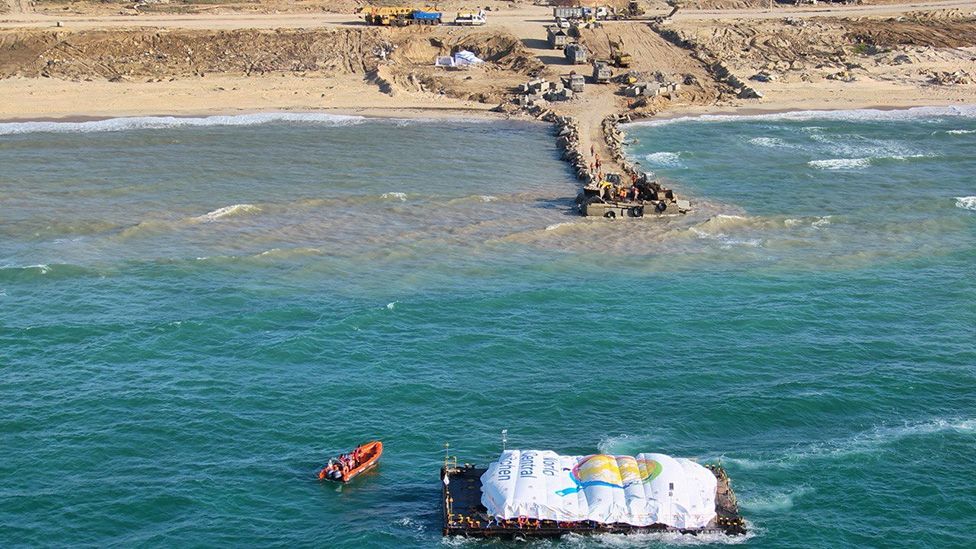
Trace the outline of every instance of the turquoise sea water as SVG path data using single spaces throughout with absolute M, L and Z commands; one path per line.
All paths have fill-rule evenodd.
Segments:
M 0 124 L 0 542 L 1 546 L 437 546 L 441 540 L 438 471 L 446 441 L 461 460 L 484 464 L 498 454 L 500 429 L 509 429 L 509 445 L 571 453 L 656 451 L 725 463 L 752 531 L 746 538 L 567 537 L 554 545 L 631 547 L 734 543 L 760 547 L 971 547 L 976 524 L 976 118 L 969 110 L 890 113 L 860 112 L 685 121 L 628 127 L 632 156 L 698 204 L 697 214 L 664 221 L 584 220 L 569 211 L 577 188 L 544 125 L 406 122 L 296 115 L 180 120 L 120 120 L 80 124 Z M 345 487 L 319 483 L 313 476 L 327 456 L 373 438 L 383 439 L 387 449 L 379 469 Z

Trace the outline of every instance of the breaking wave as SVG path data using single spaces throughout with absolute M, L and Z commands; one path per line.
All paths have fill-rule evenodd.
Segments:
M 855 158 L 851 159 L 835 159 L 817 160 L 809 161 L 807 164 L 811 167 L 824 170 L 850 170 L 861 169 L 870 166 L 871 162 L 871 158 Z
M 357 124 L 367 120 L 364 117 L 318 113 L 259 113 L 238 115 L 222 115 L 202 117 L 185 117 L 161 116 L 112 118 L 100 120 L 77 122 L 44 121 L 28 122 L 14 122 L 0 123 L 0 135 L 11 135 L 35 133 L 68 133 L 111 132 L 144 129 L 155 129 L 210 126 L 247 126 L 281 122 L 322 124 L 335 126 Z
M 679 167 L 683 166 L 680 160 L 680 153 L 672 152 L 657 152 L 645 155 L 644 159 L 651 164 L 658 167 Z
M 51 267 L 47 264 L 37 264 L 33 265 L 27 265 L 23 266 L 13 265 L 4 265 L 0 266 L 0 270 L 23 271 L 35 271 L 40 274 L 44 275 L 51 271 Z
M 661 126 L 684 122 L 728 122 L 746 120 L 768 120 L 804 121 L 811 120 L 862 121 L 891 121 L 938 117 L 976 118 L 976 106 L 955 107 L 915 107 L 907 109 L 886 110 L 874 109 L 834 110 L 823 111 L 813 110 L 747 115 L 702 115 L 632 122 L 627 125 L 635 126 Z
M 380 196 L 383 199 L 391 200 L 389 199 L 398 200 L 404 203 L 407 199 L 406 193 L 400 192 L 390 192 L 388 193 L 384 193 Z
M 233 217 L 260 212 L 261 208 L 251 204 L 237 204 L 229 206 L 222 207 L 192 219 L 196 221 L 203 222 L 213 222 L 223 218 Z
M 955 197 L 956 203 L 956 207 L 972 211 L 976 211 L 976 196 L 966 196 L 964 197 Z
M 959 129 L 955 129 L 953 130 L 948 130 L 944 133 L 955 135 L 959 135 L 970 134 L 976 133 L 976 130 Z
M 759 146 L 770 148 L 795 148 L 795 146 L 788 143 L 779 138 L 769 137 L 757 137 L 749 140 L 749 143 Z

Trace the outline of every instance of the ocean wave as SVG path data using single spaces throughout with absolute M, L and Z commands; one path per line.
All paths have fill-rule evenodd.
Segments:
M 400 192 L 390 192 L 388 193 L 383 193 L 381 196 L 382 199 L 393 199 L 398 200 L 404 202 L 408 199 L 406 193 Z
M 683 165 L 680 160 L 681 153 L 675 152 L 669 152 L 663 151 L 648 154 L 644 156 L 645 161 L 646 161 L 657 167 L 682 167 Z
M 223 218 L 232 217 L 261 212 L 261 208 L 251 204 L 236 204 L 219 208 L 201 216 L 193 218 L 194 221 L 205 222 L 213 222 Z
M 852 170 L 861 169 L 870 166 L 871 162 L 871 158 L 854 158 L 852 159 L 837 159 L 815 160 L 806 163 L 811 167 L 824 170 Z
M 748 120 L 775 120 L 796 121 L 819 120 L 852 121 L 886 121 L 909 120 L 925 118 L 946 117 L 976 118 L 976 106 L 957 106 L 953 107 L 915 107 L 907 109 L 886 110 L 876 109 L 830 110 L 809 110 L 746 115 L 713 115 L 709 114 L 654 120 L 645 120 L 628 123 L 627 126 L 661 126 L 685 122 L 730 122 Z
M 36 133 L 68 133 L 113 132 L 130 130 L 214 126 L 247 126 L 281 122 L 323 124 L 335 126 L 357 124 L 367 120 L 364 117 L 318 113 L 285 113 L 265 113 L 195 117 L 152 116 L 146 117 L 128 117 L 79 122 L 41 121 L 31 122 L 14 122 L 0 123 L 0 135 L 12 135 Z
M 786 142 L 779 138 L 769 137 L 757 137 L 749 140 L 749 143 L 759 146 L 770 148 L 795 148 L 795 146 Z
M 4 265 L 0 266 L 0 270 L 21 271 L 35 271 L 42 275 L 47 274 L 51 271 L 51 267 L 47 264 L 35 264 L 33 265 Z
M 945 133 L 953 135 L 958 135 L 971 134 L 976 133 L 976 130 L 962 129 L 955 129 L 953 130 L 947 130 Z
M 966 196 L 962 197 L 955 197 L 956 203 L 955 202 L 956 207 L 968 210 L 976 211 L 976 196 Z

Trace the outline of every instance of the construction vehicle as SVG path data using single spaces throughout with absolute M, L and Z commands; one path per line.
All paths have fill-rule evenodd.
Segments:
M 373 7 L 363 11 L 364 17 L 366 23 L 370 25 L 391 26 L 397 18 L 409 15 L 414 9 L 406 7 Z
M 413 10 L 408 16 L 397 18 L 395 24 L 400 26 L 415 25 L 440 25 L 444 15 L 440 12 L 417 10 Z
M 367 24 L 373 25 L 386 26 L 429 25 L 439 25 L 442 21 L 442 12 L 420 10 L 411 8 L 395 7 L 384 7 L 378 8 L 374 7 L 365 11 L 364 18 Z
M 608 64 L 604 61 L 593 61 L 593 71 L 592 78 L 595 83 L 609 83 L 612 76 L 612 72 Z
M 587 50 L 582 44 L 573 42 L 567 45 L 564 49 L 564 56 L 570 64 L 586 64 L 587 60 Z
M 585 84 L 585 80 L 583 75 L 578 74 L 573 70 L 568 77 L 569 78 L 564 79 L 564 85 L 568 88 L 575 93 L 580 93 L 584 91 Z
M 550 47 L 554 49 L 563 49 L 569 41 L 569 37 L 565 31 L 558 27 L 554 26 L 549 26 L 547 29 L 547 40 Z
M 632 18 L 643 16 L 645 14 L 645 10 L 641 7 L 639 2 L 636 0 L 630 0 L 627 7 L 626 12 L 627 17 Z
M 578 19 L 584 16 L 584 7 L 555 7 L 553 10 L 553 15 L 554 19 Z
M 484 10 L 480 10 L 476 13 L 463 13 L 459 12 L 454 20 L 454 24 L 458 26 L 484 26 L 487 21 L 486 13 Z
M 616 41 L 610 40 L 610 52 L 613 63 L 616 67 L 623 68 L 629 68 L 633 61 L 632 56 L 622 50 L 623 45 L 622 41 Z

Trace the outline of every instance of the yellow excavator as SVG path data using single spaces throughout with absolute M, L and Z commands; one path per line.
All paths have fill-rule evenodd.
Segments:
M 616 41 L 610 39 L 610 54 L 614 65 L 619 68 L 629 68 L 633 62 L 633 59 L 631 55 L 623 50 L 623 44 L 622 40 Z

